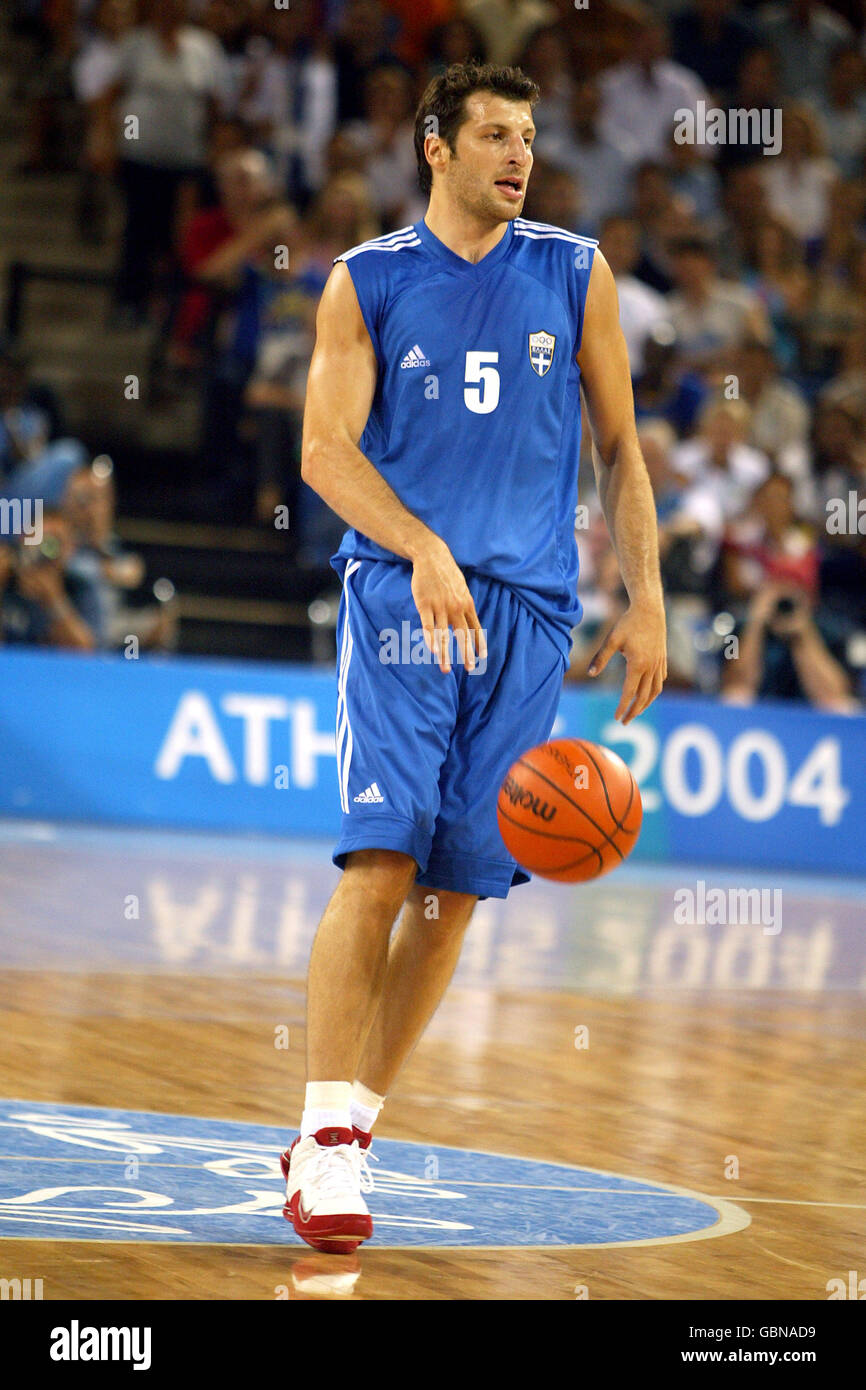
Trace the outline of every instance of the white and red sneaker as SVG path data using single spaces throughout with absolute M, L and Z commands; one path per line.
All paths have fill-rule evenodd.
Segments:
M 350 1129 L 325 1129 L 305 1138 L 298 1137 L 280 1160 L 287 1187 L 283 1215 L 292 1222 L 295 1232 L 312 1247 L 326 1253 L 343 1254 L 352 1252 L 373 1233 L 372 1220 L 362 1194 L 362 1180 L 368 1173 L 366 1162 L 362 1162 L 361 1147 Z

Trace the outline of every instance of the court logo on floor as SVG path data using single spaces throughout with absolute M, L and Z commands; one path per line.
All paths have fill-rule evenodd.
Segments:
M 285 1129 L 223 1120 L 0 1100 L 0 1237 L 226 1244 L 296 1244 L 296 1237 L 282 1215 L 284 1194 L 278 1159 L 290 1136 Z M 660 1184 L 590 1169 L 484 1152 L 376 1138 L 375 1190 L 370 1199 L 378 1246 L 424 1247 L 609 1246 L 696 1239 L 732 1233 L 749 1224 L 749 1215 L 731 1203 Z

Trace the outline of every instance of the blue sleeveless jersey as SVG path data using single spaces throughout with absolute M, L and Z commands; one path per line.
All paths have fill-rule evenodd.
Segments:
M 476 265 L 458 256 L 433 235 L 424 222 L 352 248 L 337 259 L 347 264 L 379 365 L 375 399 L 359 446 L 406 506 L 446 542 L 460 568 L 507 584 L 551 632 L 564 652 L 582 611 L 577 597 L 578 557 L 574 528 L 581 432 L 579 351 L 586 297 L 596 242 L 552 226 L 520 218 L 508 223 L 502 241 Z M 404 561 L 350 528 L 332 562 L 341 576 L 350 557 Z

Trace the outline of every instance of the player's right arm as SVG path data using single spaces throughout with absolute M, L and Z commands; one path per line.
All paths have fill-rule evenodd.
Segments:
M 376 391 L 378 362 L 346 263 L 340 262 L 333 268 L 317 312 L 317 337 L 308 378 L 304 418 L 301 477 L 350 526 L 393 553 L 413 563 L 412 591 L 428 646 L 437 655 L 443 672 L 450 668 L 446 633 L 452 628 L 470 669 L 474 666 L 474 651 L 484 655 L 484 641 L 474 604 L 463 575 L 445 542 L 403 505 L 397 495 L 359 447 Z

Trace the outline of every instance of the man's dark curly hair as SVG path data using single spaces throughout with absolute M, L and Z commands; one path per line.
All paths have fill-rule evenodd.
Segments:
M 514 101 L 525 101 L 533 108 L 541 95 L 538 86 L 518 68 L 490 64 L 463 63 L 452 65 L 428 84 L 417 109 L 414 136 L 420 186 L 424 195 L 429 195 L 432 188 L 432 171 L 425 154 L 424 145 L 427 134 L 438 134 L 453 153 L 456 147 L 457 132 L 467 119 L 465 103 L 468 96 L 479 91 L 491 92 Z

